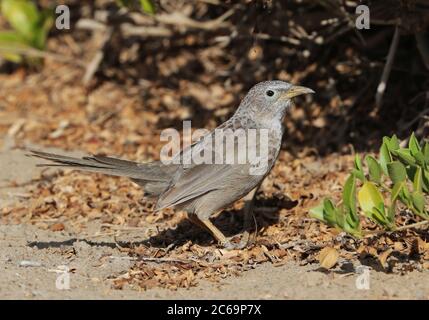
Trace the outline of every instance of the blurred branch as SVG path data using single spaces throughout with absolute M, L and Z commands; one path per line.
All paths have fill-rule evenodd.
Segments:
M 223 3 L 219 0 L 197 0 L 197 2 L 199 2 L 215 5 L 219 5 Z
M 22 48 L 14 47 L 0 46 L 0 52 L 12 53 L 34 58 L 52 59 L 53 60 L 65 63 L 76 65 L 82 67 L 86 66 L 84 62 L 74 57 L 69 57 L 55 53 L 43 51 L 38 49 L 32 48 Z
M 105 30 L 105 33 L 101 42 L 100 48 L 95 55 L 89 64 L 87 65 L 85 74 L 83 78 L 83 81 L 84 85 L 88 85 L 91 80 L 98 69 L 103 59 L 104 59 L 105 51 L 107 44 L 111 38 L 113 33 L 113 27 L 110 27 Z
M 429 44 L 427 40 L 428 33 L 416 33 L 415 36 L 418 48 L 424 64 L 427 70 L 428 69 L 429 71 Z
M 377 108 L 381 107 L 384 94 L 391 71 L 391 70 L 398 45 L 400 36 L 399 26 L 396 26 L 395 31 L 390 47 L 385 66 L 383 70 L 382 76 L 378 85 L 375 99 L 376 101 L 376 106 Z
M 401 25 L 401 20 L 397 18 L 388 20 L 374 19 L 371 18 L 371 25 L 376 25 L 393 26 L 397 26 Z
M 229 25 L 224 21 L 227 19 L 235 12 L 235 7 L 227 11 L 219 17 L 213 20 L 201 22 L 190 18 L 181 12 L 176 11 L 176 12 L 160 14 L 155 16 L 155 20 L 162 23 L 167 24 L 183 27 L 200 29 L 209 30 L 217 29 L 221 27 L 225 27 Z
M 404 132 L 409 130 L 413 125 L 419 121 L 425 116 L 429 113 L 428 103 L 429 99 L 429 97 L 428 93 L 425 93 L 426 97 L 426 102 L 424 106 L 422 111 L 415 117 L 412 120 L 405 124 L 401 125 L 399 125 L 399 129 Z
M 219 17 L 215 19 L 201 22 L 190 18 L 182 12 L 177 11 L 170 13 L 159 14 L 149 18 L 145 15 L 133 13 L 129 16 L 135 24 L 130 23 L 127 21 L 118 21 L 119 27 L 124 36 L 152 36 L 169 37 L 173 35 L 173 31 L 167 27 L 161 26 L 155 26 L 154 23 L 157 22 L 162 24 L 185 28 L 192 28 L 206 30 L 213 30 L 230 25 L 224 21 L 234 14 L 237 6 L 234 6 Z M 108 27 L 106 23 L 92 19 L 82 18 L 77 22 L 76 27 L 80 29 L 95 31 L 105 31 Z
M 76 28 L 85 30 L 98 31 L 105 31 L 107 27 L 104 23 L 91 19 L 81 18 L 76 24 Z
M 369 231 L 365 232 L 365 238 L 373 237 L 374 236 L 379 236 L 383 234 L 397 232 L 402 231 L 413 228 L 419 228 L 428 224 L 429 224 L 429 221 L 425 220 L 426 221 L 422 221 L 415 223 L 411 223 L 413 224 L 406 225 L 399 227 L 394 230 L 379 230 Z
M 284 36 L 278 36 L 278 37 L 263 33 L 258 33 L 250 35 L 243 34 L 239 34 L 235 31 L 230 34 L 231 35 L 219 36 L 218 36 L 213 39 L 217 42 L 228 43 L 233 39 L 256 39 L 261 40 L 278 42 L 287 43 L 293 45 L 298 46 L 302 43 L 301 42 L 300 40 L 295 38 Z
M 167 28 L 163 27 L 153 26 L 137 26 L 133 24 L 129 23 L 124 23 L 120 25 L 120 29 L 123 35 L 127 37 L 128 36 L 151 36 L 168 37 L 173 34 L 171 30 Z M 80 19 L 76 25 L 77 28 L 85 30 L 97 31 L 101 31 L 105 32 L 108 27 L 107 25 L 98 21 L 91 19 Z
M 141 36 L 145 37 L 149 36 L 162 37 L 169 37 L 173 35 L 173 32 L 169 29 L 164 27 L 160 27 L 154 26 L 153 27 L 147 26 L 137 26 L 130 24 L 124 24 L 122 25 L 121 26 L 121 31 L 124 36 Z

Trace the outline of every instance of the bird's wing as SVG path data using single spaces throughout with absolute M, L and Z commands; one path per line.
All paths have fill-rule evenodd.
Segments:
M 238 157 L 245 153 L 247 147 L 241 143 L 239 137 L 234 137 L 234 160 L 233 164 L 227 164 L 226 155 L 222 153 L 223 160 L 223 164 L 209 164 L 205 163 L 199 164 L 193 164 L 178 170 L 169 187 L 164 193 L 160 195 L 156 208 L 158 210 L 168 207 L 177 205 L 200 196 L 214 190 L 232 190 L 239 195 L 241 189 L 246 190 L 255 186 L 265 177 L 269 170 L 265 170 L 262 174 L 251 174 L 252 164 L 248 162 L 244 163 L 244 161 L 239 162 Z M 193 151 L 198 152 L 205 148 L 203 141 L 192 146 Z M 220 149 L 210 148 L 210 150 L 213 161 Z
M 216 190 L 227 190 L 231 188 L 235 190 L 239 189 L 243 189 L 243 195 L 247 194 L 244 190 L 252 189 L 255 186 L 266 176 L 264 175 L 250 175 L 249 172 L 250 165 L 231 165 L 201 164 L 188 169 L 184 169 L 178 180 L 159 197 L 156 208 L 158 210 L 168 207 L 177 205 L 200 196 L 209 192 Z

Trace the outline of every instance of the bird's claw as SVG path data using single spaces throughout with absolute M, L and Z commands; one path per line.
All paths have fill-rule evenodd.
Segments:
M 243 249 L 247 247 L 249 243 L 249 238 L 250 236 L 248 231 L 244 232 L 239 243 L 236 243 L 231 241 L 234 237 L 227 238 L 225 241 L 219 243 L 224 249 L 229 250 L 238 250 Z

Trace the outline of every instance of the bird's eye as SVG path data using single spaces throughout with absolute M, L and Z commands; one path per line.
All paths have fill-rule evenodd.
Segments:
M 272 97 L 274 95 L 274 91 L 270 90 L 267 90 L 266 93 L 267 96 Z

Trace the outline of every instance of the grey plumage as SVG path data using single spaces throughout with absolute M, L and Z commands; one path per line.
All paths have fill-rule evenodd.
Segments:
M 268 154 L 266 170 L 257 176 L 249 173 L 252 164 L 248 162 L 239 164 L 200 164 L 192 163 L 186 166 L 172 163 L 166 164 L 159 161 L 148 163 L 139 163 L 102 156 L 85 157 L 81 159 L 36 151 L 31 151 L 31 155 L 55 162 L 47 166 L 62 166 L 87 171 L 127 177 L 142 186 L 147 195 L 158 198 L 156 210 L 174 206 L 187 211 L 191 217 L 202 223 L 220 242 L 226 242 L 226 238 L 208 220 L 210 216 L 226 207 L 244 196 L 260 184 L 273 167 L 280 150 L 283 131 L 283 119 L 293 97 L 301 94 L 312 93 L 310 89 L 292 85 L 282 81 L 266 81 L 256 85 L 250 90 L 241 103 L 235 114 L 218 128 L 223 130 L 230 129 L 232 133 L 240 129 L 244 129 L 248 138 L 247 129 L 255 129 L 256 131 L 267 130 L 268 134 Z M 207 148 L 203 139 L 179 153 L 183 157 L 190 156 L 194 151 Z M 244 150 L 237 137 L 234 137 L 234 158 L 240 155 Z M 207 135 L 214 138 L 215 130 Z

